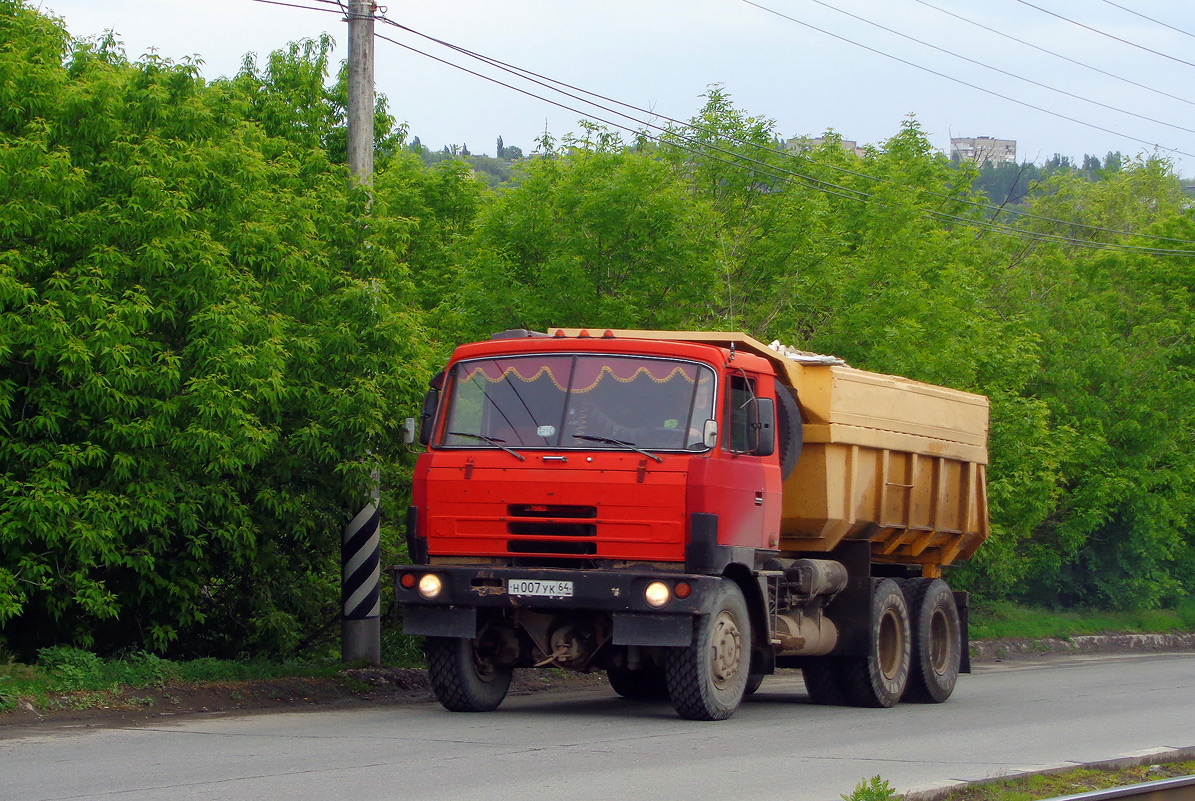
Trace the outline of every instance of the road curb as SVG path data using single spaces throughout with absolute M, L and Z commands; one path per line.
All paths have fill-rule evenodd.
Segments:
M 997 662 L 1007 659 L 1021 659 L 1052 655 L 1075 655 L 1093 653 L 1149 653 L 1179 651 L 1195 651 L 1195 633 L 1083 635 L 1069 638 L 1003 639 L 975 640 L 971 642 L 971 658 L 973 662 Z
M 1039 775 L 1053 775 L 1083 768 L 1114 771 L 1145 765 L 1160 764 L 1185 761 L 1195 759 L 1195 746 L 1175 749 L 1162 749 L 1142 754 L 1134 754 L 1103 761 L 1084 763 L 1075 762 L 1035 771 L 1011 771 L 1001 775 L 973 781 L 952 782 L 938 787 L 915 790 L 901 795 L 902 801 L 936 801 L 949 793 L 962 787 L 982 786 L 1013 779 Z

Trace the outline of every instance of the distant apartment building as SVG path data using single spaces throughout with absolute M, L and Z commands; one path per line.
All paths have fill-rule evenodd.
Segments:
M 1000 139 L 989 137 L 974 137 L 972 138 L 951 138 L 951 147 L 950 154 L 951 158 L 973 161 L 979 164 L 990 163 L 1017 163 L 1016 148 L 1016 141 Z
M 785 150 L 792 152 L 802 152 L 814 149 L 824 144 L 827 140 L 823 137 L 814 138 L 802 137 L 796 137 L 785 142 Z M 855 140 L 839 140 L 841 146 L 846 152 L 851 153 L 861 158 L 865 156 L 865 150 L 859 146 Z

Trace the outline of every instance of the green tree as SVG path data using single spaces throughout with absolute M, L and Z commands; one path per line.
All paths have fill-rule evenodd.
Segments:
M 1031 569 L 1021 591 L 1039 602 L 1124 607 L 1150 607 L 1182 598 L 1190 577 L 1191 528 L 1195 463 L 1190 454 L 1190 432 L 1195 426 L 1195 386 L 1192 382 L 1192 255 L 1153 255 L 1148 248 L 1188 249 L 1195 229 L 1178 185 L 1165 162 L 1147 159 L 1104 174 L 1098 183 L 1070 173 L 1055 175 L 1030 207 L 1043 218 L 1033 222 L 1036 232 L 1146 248 L 1140 252 L 1102 251 L 1059 244 L 1040 244 L 1015 256 L 1006 269 L 1000 310 L 1027 320 L 1042 342 L 1040 369 L 1025 389 L 1048 406 L 1052 427 L 1064 443 L 1059 464 L 1063 491 L 1024 552 Z M 1137 239 L 1120 231 L 1169 236 L 1170 240 Z
M 323 146 L 336 116 L 309 94 L 324 63 L 315 51 L 297 56 L 296 73 L 305 76 L 289 106 L 282 81 L 257 98 L 236 81 L 205 85 L 191 63 L 174 64 L 152 57 L 130 64 L 110 40 L 72 45 L 62 25 L 13 0 L 0 2 L 0 392 L 0 634 L 21 650 L 62 641 L 109 650 L 135 646 L 186 653 L 284 652 L 336 598 L 337 546 L 344 512 L 372 469 L 397 470 L 397 421 L 419 396 L 425 343 L 402 254 L 411 226 L 380 197 L 368 217 L 363 193 L 348 194 L 346 170 L 331 162 Z
M 481 212 L 477 232 L 467 246 L 468 267 L 462 275 L 460 303 L 468 311 L 469 335 L 486 337 L 491 331 L 514 327 L 541 329 L 555 325 L 602 327 L 682 327 L 699 313 L 713 279 L 709 259 L 708 209 L 694 200 L 675 170 L 651 155 L 627 150 L 615 133 L 587 124 L 582 137 L 566 140 L 567 155 L 551 155 L 524 163 L 517 185 L 494 198 Z

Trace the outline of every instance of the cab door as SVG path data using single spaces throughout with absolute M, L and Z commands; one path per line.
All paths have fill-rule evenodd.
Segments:
M 720 455 L 707 463 L 704 479 L 704 505 L 718 516 L 719 544 L 773 549 L 778 544 L 781 494 L 779 468 L 775 454 L 775 410 L 770 397 L 773 381 L 770 376 L 761 376 L 744 371 L 738 371 L 727 376 L 722 402 Z

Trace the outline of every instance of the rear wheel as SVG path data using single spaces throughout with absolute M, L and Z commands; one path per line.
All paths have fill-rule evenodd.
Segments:
M 868 651 L 866 656 L 842 657 L 842 689 L 851 705 L 865 707 L 891 707 L 899 701 L 908 683 L 911 657 L 911 638 L 908 608 L 900 588 L 893 579 L 876 579 L 873 585 Z
M 671 649 L 666 664 L 666 675 L 669 693 L 674 706 L 681 717 L 694 720 L 719 720 L 729 718 L 738 707 L 745 692 L 751 660 L 751 628 L 745 599 L 739 587 L 730 579 L 723 579 L 717 592 L 712 613 L 702 618 L 690 647 Z
M 653 666 L 637 670 L 613 669 L 607 670 L 607 677 L 612 688 L 619 696 L 632 700 L 663 700 L 669 697 L 664 671 Z
M 483 641 L 458 638 L 428 637 L 425 642 L 429 678 L 436 698 L 446 709 L 456 712 L 476 712 L 491 711 L 499 706 L 507 694 L 513 673 L 512 666 L 496 664 Z
M 909 607 L 911 620 L 911 665 L 909 681 L 902 700 L 926 703 L 941 703 L 949 698 L 957 682 L 961 658 L 961 635 L 958 613 L 953 594 L 946 583 L 940 579 L 916 579 L 906 582 L 902 587 Z

